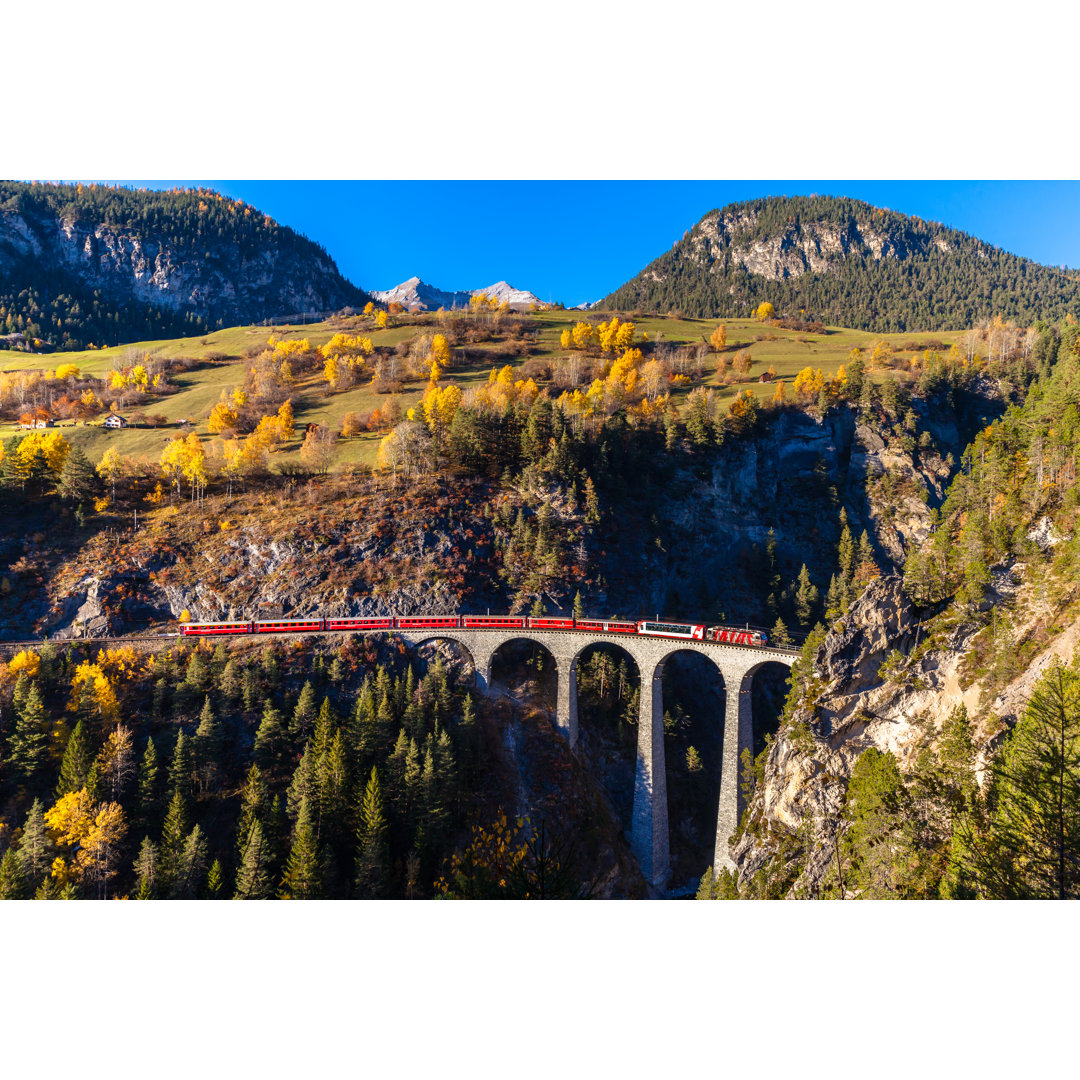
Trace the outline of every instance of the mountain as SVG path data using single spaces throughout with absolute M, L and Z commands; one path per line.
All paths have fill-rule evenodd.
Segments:
M 1027 326 L 1040 318 L 1058 318 L 1080 307 L 1080 274 L 1042 265 L 1004 251 L 957 230 L 845 197 L 769 197 L 711 210 L 669 250 L 601 302 L 606 309 L 678 310 L 692 317 L 747 317 L 761 302 L 770 301 L 778 314 L 879 332 L 958 329 L 998 314 Z
M 533 304 L 539 305 L 543 302 L 530 292 L 516 289 L 503 280 L 485 288 L 468 291 L 463 290 L 448 292 L 423 282 L 419 277 L 413 277 L 389 290 L 372 292 L 372 296 L 380 302 L 386 304 L 397 302 L 410 309 L 435 310 L 441 307 L 449 309 L 467 307 L 472 297 L 482 293 L 514 306 L 527 307 Z
M 0 181 L 0 333 L 23 333 L 65 349 L 192 334 L 302 312 L 325 312 L 366 303 L 367 295 L 343 278 L 329 254 L 318 245 L 251 207 L 208 190 L 139 191 L 96 185 L 32 184 Z

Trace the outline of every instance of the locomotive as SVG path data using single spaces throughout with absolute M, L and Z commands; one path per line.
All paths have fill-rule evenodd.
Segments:
M 186 623 L 181 624 L 181 633 L 186 636 L 280 633 L 315 633 L 341 631 L 379 631 L 423 629 L 529 629 L 552 631 L 582 631 L 607 634 L 624 634 L 762 647 L 768 644 L 767 635 L 757 630 L 672 622 L 603 620 L 583 618 L 470 615 L 417 615 L 413 616 L 307 618 Z

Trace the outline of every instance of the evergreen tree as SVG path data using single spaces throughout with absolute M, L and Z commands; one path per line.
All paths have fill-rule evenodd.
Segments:
M 242 858 L 248 844 L 252 828 L 269 810 L 270 800 L 268 786 L 258 765 L 252 764 L 247 774 L 241 800 L 241 805 L 237 825 L 237 844 L 239 853 Z
M 194 737 L 194 754 L 200 787 L 203 793 L 215 788 L 221 771 L 220 762 L 223 744 L 223 737 L 221 728 L 215 716 L 208 695 L 204 701 L 199 724 Z
M 317 698 L 313 687 L 310 681 L 305 681 L 291 719 L 289 731 L 290 735 L 297 745 L 304 743 L 312 732 L 317 714 Z
M 77 446 L 73 446 L 66 456 L 57 485 L 57 492 L 63 499 L 80 504 L 88 503 L 98 486 L 98 478 L 92 465 L 83 450 Z
M 135 898 L 139 900 L 149 900 L 158 898 L 157 888 L 158 882 L 158 848 L 148 836 L 144 836 L 134 866 L 134 871 L 136 875 L 136 887 Z
M 138 771 L 138 798 L 141 819 L 146 822 L 157 813 L 159 802 L 160 774 L 160 763 L 155 745 L 151 736 L 148 740 Z
M 182 730 L 178 733 L 168 773 L 170 791 L 181 793 L 185 799 L 192 796 L 194 792 L 195 768 L 195 756 L 192 742 Z
M 185 797 L 180 789 L 175 788 L 165 818 L 159 850 L 159 872 L 161 880 L 167 891 L 171 891 L 172 886 L 183 868 L 182 863 L 185 841 L 188 835 L 188 815 Z
M 58 797 L 73 792 L 77 792 L 86 786 L 94 756 L 83 726 L 83 720 L 79 719 L 67 742 L 61 765 L 59 780 L 56 793 Z
M 818 601 L 818 591 L 811 581 L 807 567 L 805 563 L 801 566 L 795 597 L 795 610 L 797 619 L 804 629 L 809 628 L 814 609 Z
M 356 888 L 360 898 L 378 898 L 384 895 L 388 884 L 388 830 L 377 768 L 373 768 L 363 794 L 359 816 L 359 852 L 357 862 Z
M 15 900 L 27 898 L 28 893 L 27 883 L 18 859 L 13 848 L 9 847 L 0 861 L 0 900 Z
M 9 744 L 9 766 L 16 780 L 31 787 L 38 774 L 46 763 L 48 747 L 49 719 L 36 683 L 30 682 L 22 701 L 16 712 L 16 720 Z
M 273 772 L 281 762 L 284 756 L 285 740 L 280 714 L 268 700 L 264 708 L 261 721 L 255 737 L 254 748 L 255 761 L 263 772 Z
M 322 894 L 322 872 L 309 801 L 305 796 L 300 803 L 291 849 L 279 895 L 281 899 L 318 899 Z
M 208 845 L 200 827 L 197 823 L 184 840 L 171 875 L 170 899 L 195 899 L 198 895 L 206 867 Z
M 574 619 L 583 619 L 585 616 L 585 610 L 580 591 L 579 589 L 575 594 L 573 604 L 572 615 Z
M 272 894 L 270 871 L 272 857 L 269 845 L 264 837 L 262 824 L 256 819 L 253 823 L 243 848 L 241 864 L 237 874 L 235 899 L 247 900 L 268 899 Z
M 207 898 L 213 900 L 220 898 L 224 887 L 224 873 L 220 860 L 215 858 L 211 865 L 208 873 L 206 889 Z
M 24 824 L 18 854 L 23 875 L 31 888 L 38 886 L 49 871 L 54 854 L 54 846 L 45 822 L 43 808 L 40 799 L 35 798 Z
M 792 643 L 787 627 L 782 618 L 778 617 L 769 635 L 769 643 L 778 647 L 789 647 Z
M 1008 899 L 1063 899 L 1080 897 L 1080 670 L 1055 663 L 1038 682 L 1022 718 L 1016 724 L 999 758 L 992 764 L 991 805 L 985 822 L 970 817 L 964 826 L 965 868 L 979 896 Z

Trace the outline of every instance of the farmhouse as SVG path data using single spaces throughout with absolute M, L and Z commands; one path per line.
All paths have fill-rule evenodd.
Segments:
M 104 420 L 104 426 L 111 429 L 127 428 L 128 424 L 127 420 L 118 414 L 111 414 Z

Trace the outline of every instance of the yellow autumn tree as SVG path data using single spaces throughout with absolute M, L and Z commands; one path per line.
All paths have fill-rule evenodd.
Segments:
M 99 664 L 85 661 L 78 665 L 71 682 L 72 694 L 68 709 L 74 710 L 78 708 L 80 702 L 88 702 L 96 715 L 104 722 L 119 722 L 120 716 L 118 700 L 112 683 Z
M 59 477 L 71 448 L 65 437 L 59 432 L 55 431 L 40 430 L 31 432 L 22 438 L 16 452 L 16 471 L 25 470 L 29 472 L 33 467 L 34 460 L 39 457 L 43 459 L 47 468 L 55 477 Z
M 388 313 L 384 310 L 379 310 L 376 316 L 376 325 L 378 329 L 385 329 L 388 324 Z
M 433 364 L 437 364 L 443 368 L 448 367 L 450 360 L 450 350 L 447 338 L 441 334 L 435 334 L 432 340 L 429 358 Z
M 714 351 L 718 352 L 724 349 L 726 345 L 726 328 L 724 324 L 720 322 L 709 337 L 710 344 Z
M 78 379 L 80 375 L 80 370 L 77 365 L 68 363 L 58 366 L 56 370 L 55 377 L 60 380 L 73 379 Z
M 214 434 L 219 434 L 224 431 L 235 429 L 239 421 L 239 415 L 227 399 L 223 390 L 221 400 L 212 408 L 208 421 L 208 430 Z
M 36 677 L 40 669 L 40 657 L 33 651 L 24 650 L 15 654 L 7 665 L 7 673 L 10 678 L 17 679 L 19 675 L 24 674 L 31 678 Z
M 764 322 L 774 317 L 775 311 L 773 304 L 764 300 L 755 310 L 754 317 L 757 321 Z

